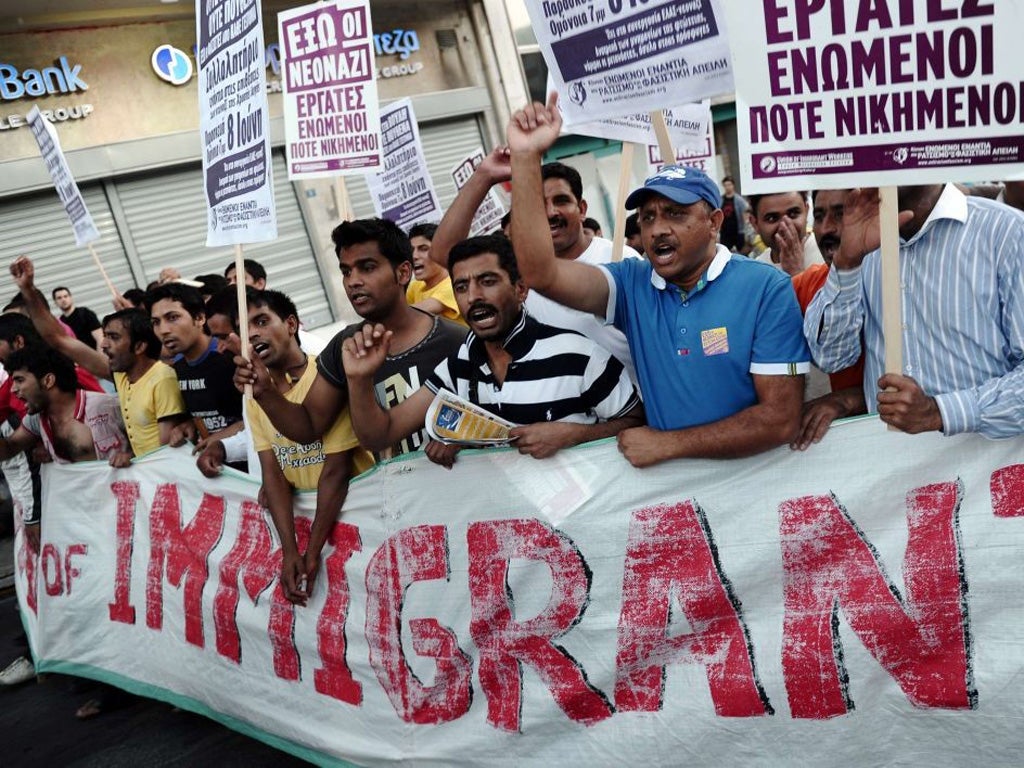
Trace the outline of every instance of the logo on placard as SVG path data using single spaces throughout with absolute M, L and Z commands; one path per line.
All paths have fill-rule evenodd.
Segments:
M 569 90 L 569 97 L 572 102 L 580 106 L 583 105 L 587 97 L 587 93 L 583 84 L 577 81 L 571 84 Z
M 155 49 L 151 57 L 151 64 L 154 71 L 161 79 L 175 86 L 180 86 L 190 81 L 193 75 L 193 64 L 188 54 L 168 44 L 164 44 Z
M 764 173 L 774 173 L 776 169 L 776 159 L 772 156 L 765 156 L 760 161 L 760 170 Z
M 905 147 L 901 147 L 894 151 L 892 156 L 894 161 L 898 164 L 902 164 L 908 159 L 909 155 L 909 150 Z

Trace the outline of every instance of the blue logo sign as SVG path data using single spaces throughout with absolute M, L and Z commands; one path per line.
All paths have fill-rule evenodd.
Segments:
M 190 57 L 184 52 L 168 44 L 164 44 L 155 49 L 151 58 L 151 64 L 154 71 L 161 79 L 175 86 L 180 86 L 190 81 L 193 75 L 193 65 Z

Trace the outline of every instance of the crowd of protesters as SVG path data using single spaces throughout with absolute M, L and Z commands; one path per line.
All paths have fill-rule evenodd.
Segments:
M 39 548 L 38 463 L 107 459 L 116 468 L 164 445 L 193 444 L 200 472 L 215 477 L 227 465 L 261 477 L 261 499 L 282 543 L 281 589 L 289 600 L 302 606 L 312 594 L 330 524 L 343 511 L 349 480 L 378 461 L 414 451 L 456 472 L 458 447 L 430 441 L 423 422 L 434 396 L 443 388 L 513 423 L 513 446 L 538 460 L 591 440 L 614 437 L 625 461 L 640 468 L 675 458 L 740 458 L 785 445 L 804 451 L 821 440 L 835 419 L 867 412 L 904 431 L 976 432 L 995 438 L 1021 434 L 1024 423 L 1024 215 L 1013 206 L 1018 190 L 1009 184 L 995 201 L 946 185 L 899 188 L 905 368 L 886 372 L 881 329 L 878 202 L 876 190 L 795 191 L 742 198 L 728 176 L 722 187 L 698 169 L 669 165 L 627 196 L 626 248 L 620 261 L 588 211 L 579 174 L 569 165 L 541 161 L 559 136 L 561 119 L 554 99 L 514 113 L 505 145 L 487 155 L 437 225 L 417 224 L 407 234 L 387 219 L 343 221 L 331 233 L 346 293 L 361 321 L 342 330 L 321 349 L 309 343 L 291 299 L 268 285 L 264 267 L 245 261 L 248 318 L 238 318 L 234 267 L 190 281 L 169 268 L 145 291 L 126 291 L 102 323 L 62 285 L 51 290 L 62 317 L 52 313 L 31 260 L 20 256 L 9 267 L 19 293 L 0 318 L 0 359 L 7 377 L 0 387 L 2 469 L 25 503 L 26 539 Z M 467 238 L 473 216 L 494 185 L 511 181 L 511 215 L 496 234 Z M 291 497 L 295 489 L 318 491 L 316 513 L 308 536 L 297 535 Z M 31 676 L 31 661 L 22 660 L 0 683 Z M 251 349 L 243 357 L 238 339 L 240 322 L 247 323 Z M 754 236 L 765 248 L 752 255 Z

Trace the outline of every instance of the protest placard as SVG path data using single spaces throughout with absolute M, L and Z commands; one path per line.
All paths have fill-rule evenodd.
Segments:
M 674 146 L 678 148 L 686 147 L 703 150 L 712 120 L 709 99 L 701 102 L 662 110 L 668 130 L 668 134 Z M 588 123 L 579 124 L 572 127 L 572 133 L 639 144 L 657 144 L 650 113 L 640 113 Z M 565 102 L 560 100 L 560 109 Z
M 828 3 L 775 0 L 762 3 L 727 3 L 735 77 L 740 166 L 744 193 L 782 192 L 790 190 L 933 183 L 1024 177 L 1024 80 L 1021 76 L 1019 45 L 1024 22 L 1024 5 L 1017 2 L 967 2 L 834 0 Z
M 259 0 L 214 3 L 196 0 L 198 87 L 204 187 L 209 212 L 207 246 L 233 245 L 271 240 L 277 236 L 272 174 L 261 5 Z
M 491 188 L 474 215 L 470 227 L 469 236 L 473 237 L 494 232 L 500 227 L 501 221 L 506 212 L 504 204 L 496 190 Z M 484 160 L 484 153 L 482 148 L 478 148 L 455 166 L 452 170 L 452 176 L 457 190 L 461 190 L 471 177 L 475 169 Z
M 1024 437 L 994 442 L 978 435 L 892 434 L 874 417 L 834 425 L 824 441 L 805 453 L 784 448 L 742 460 L 678 460 L 638 471 L 626 464 L 613 440 L 581 446 L 539 461 L 505 448 L 462 452 L 451 472 L 412 453 L 353 480 L 341 516 L 333 523 L 307 606 L 291 606 L 277 586 L 282 554 L 268 513 L 256 503 L 257 484 L 230 470 L 215 481 L 201 478 L 187 449 L 164 449 L 119 471 L 102 463 L 49 465 L 44 476 L 42 547 L 36 558 L 18 537 L 16 584 L 40 670 L 90 676 L 209 716 L 318 764 L 492 766 L 840 765 L 1016 765 L 1024 748 L 1024 688 L 1012 683 L 1024 673 L 1024 610 L 1020 606 L 1024 544 Z M 301 493 L 294 498 L 299 549 L 308 538 L 316 495 Z
M 33 107 L 27 115 L 27 120 L 58 195 L 69 219 L 73 229 L 77 246 L 81 247 L 101 237 L 88 210 L 62 151 L 56 130 L 42 114 L 38 107 Z
M 567 125 L 650 111 L 732 92 L 733 87 L 725 21 L 717 0 L 524 0 L 538 42 L 558 92 L 566 96 L 562 106 Z
M 713 178 L 718 178 L 718 171 L 715 153 L 715 144 L 712 126 L 709 121 L 706 133 L 701 137 L 701 141 L 695 145 L 677 146 L 675 150 L 675 164 L 691 166 L 700 169 Z M 649 175 L 654 175 L 665 166 L 659 146 L 648 141 L 646 145 L 647 171 Z
M 279 38 L 282 56 L 282 85 L 288 174 L 291 180 L 358 173 L 382 167 L 383 157 L 377 87 L 375 77 L 375 53 L 368 0 L 337 0 L 283 11 L 278 14 Z
M 381 125 L 383 140 L 384 160 L 383 171 L 366 174 L 366 182 L 378 217 L 389 219 L 405 230 L 419 222 L 439 222 L 443 213 L 427 165 L 411 100 L 405 97 L 381 109 Z

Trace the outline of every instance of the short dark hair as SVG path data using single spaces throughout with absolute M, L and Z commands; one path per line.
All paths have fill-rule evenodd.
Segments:
M 763 199 L 770 196 L 793 193 L 791 192 L 771 192 L 773 193 L 756 194 L 747 196 L 747 201 L 750 207 L 752 213 L 756 219 L 758 206 Z M 806 201 L 807 195 L 806 191 L 793 190 L 793 192 L 800 195 L 802 199 Z
M 144 305 L 145 295 L 145 291 L 136 287 L 134 287 L 123 292 L 122 297 L 136 307 L 140 307 Z
M 247 303 L 249 307 L 265 307 L 285 321 L 289 316 L 294 316 L 298 322 L 299 317 L 297 308 L 292 300 L 283 292 L 275 290 L 260 290 L 249 287 L 247 291 Z M 298 330 L 296 330 L 295 338 L 297 343 L 301 344 Z
M 595 219 L 590 217 L 586 217 L 583 221 L 583 227 L 591 229 L 596 231 L 602 229 L 600 223 Z
M 238 312 L 237 289 L 235 286 L 228 286 L 213 294 L 207 301 L 205 307 L 205 314 L 208 319 L 215 315 L 223 315 L 229 318 L 233 326 L 238 327 Z
M 458 262 L 487 253 L 494 253 L 498 258 L 500 267 L 507 272 L 513 285 L 522 279 L 520 274 L 511 241 L 500 233 L 469 238 L 457 243 L 451 250 L 449 254 L 449 269 L 451 273 Z
M 66 291 L 71 296 L 71 290 L 65 286 L 59 286 L 54 288 L 51 292 L 51 298 L 56 299 L 57 292 L 62 291 Z
M 727 182 L 730 182 L 735 183 L 733 178 L 731 175 L 727 175 L 722 178 L 721 183 L 723 184 Z
M 11 374 L 19 370 L 26 370 L 40 380 L 47 374 L 54 374 L 56 387 L 63 392 L 75 392 L 79 386 L 74 364 L 71 359 L 54 349 L 44 344 L 37 344 L 32 346 L 27 346 L 15 351 L 8 357 L 6 368 Z
M 147 312 L 151 312 L 153 305 L 162 300 L 169 300 L 179 302 L 188 313 L 194 318 L 201 314 L 205 314 L 205 308 L 201 293 L 197 288 L 177 282 L 168 282 L 159 285 L 146 292 L 145 305 Z
M 134 307 L 117 311 L 107 315 L 101 320 L 104 331 L 110 322 L 120 322 L 129 338 L 129 342 L 134 350 L 135 345 L 141 342 L 146 344 L 143 354 L 148 358 L 154 360 L 159 360 L 160 358 L 162 344 L 154 333 L 150 317 L 142 307 Z
M 641 231 L 638 220 L 638 213 L 634 212 L 625 219 L 625 228 L 624 237 L 629 238 L 641 234 Z
M 422 237 L 430 241 L 432 241 L 439 225 L 427 222 L 421 222 L 412 226 L 408 232 L 408 236 L 410 240 L 414 237 Z
M 412 262 L 413 250 L 408 236 L 392 221 L 379 218 L 372 218 L 349 221 L 344 221 L 333 230 L 331 235 L 335 248 L 336 255 L 340 255 L 342 249 L 369 242 L 375 242 L 381 254 L 396 268 L 405 262 Z
M 542 181 L 553 178 L 563 179 L 568 183 L 573 194 L 578 202 L 583 199 L 583 188 L 581 176 L 577 170 L 572 167 L 560 162 L 551 162 L 543 165 L 541 171 Z
M 243 268 L 246 274 L 252 277 L 254 281 L 265 280 L 267 276 L 265 268 L 258 262 L 252 259 L 247 258 L 243 260 Z M 235 262 L 233 261 L 225 268 L 223 276 L 226 280 L 229 273 L 235 269 Z
M 26 346 L 44 344 L 43 340 L 30 319 L 20 312 L 4 312 L 0 317 L 0 339 L 12 345 L 17 336 L 21 336 Z
M 229 285 L 226 278 L 218 274 L 206 274 L 199 275 L 194 279 L 204 285 L 199 289 L 202 295 L 212 296 Z

